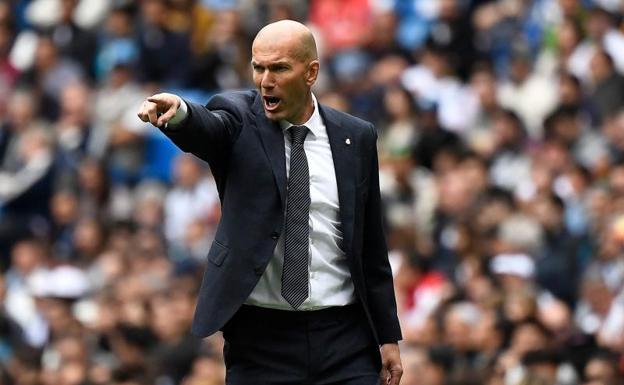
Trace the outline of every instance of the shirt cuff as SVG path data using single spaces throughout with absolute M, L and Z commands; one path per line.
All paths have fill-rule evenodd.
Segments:
M 169 121 L 166 126 L 166 128 L 175 128 L 175 126 L 179 124 L 187 117 L 188 113 L 188 107 L 184 100 L 178 97 L 180 101 L 180 105 L 176 112 L 176 113 Z

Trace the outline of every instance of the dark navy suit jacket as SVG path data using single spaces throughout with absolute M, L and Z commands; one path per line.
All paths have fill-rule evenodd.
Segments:
M 182 150 L 191 153 L 208 162 L 216 181 L 222 207 L 222 217 L 210 250 L 198 299 L 192 332 L 200 337 L 207 336 L 222 328 L 249 296 L 272 257 L 285 220 L 286 178 L 285 149 L 283 133 L 278 123 L 267 120 L 263 110 L 262 99 L 257 91 L 239 91 L 216 95 L 204 106 L 188 102 L 188 116 L 181 124 L 162 131 Z M 401 337 L 385 238 L 383 234 L 376 145 L 376 131 L 372 124 L 320 104 L 320 112 L 327 129 L 336 173 L 343 235 L 342 247 L 347 256 L 357 298 L 362 304 L 378 344 L 398 341 Z

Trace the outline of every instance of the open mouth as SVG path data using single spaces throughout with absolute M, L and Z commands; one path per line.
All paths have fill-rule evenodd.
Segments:
M 265 107 L 268 111 L 272 111 L 276 109 L 280 103 L 281 99 L 277 97 L 273 96 L 264 96 L 263 98 L 265 106 Z

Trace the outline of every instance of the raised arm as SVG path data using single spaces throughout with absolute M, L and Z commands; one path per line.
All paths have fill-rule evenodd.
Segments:
M 208 162 L 213 170 L 217 172 L 225 167 L 231 147 L 240 132 L 242 121 L 240 109 L 240 102 L 231 94 L 227 95 L 223 94 L 215 95 L 206 106 L 183 100 L 177 95 L 166 93 L 160 93 L 147 98 L 142 104 L 137 115 L 142 121 L 150 123 L 157 127 L 183 151 L 191 153 Z

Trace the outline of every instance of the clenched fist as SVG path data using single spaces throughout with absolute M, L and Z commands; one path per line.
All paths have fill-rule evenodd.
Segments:
M 172 119 L 180 106 L 181 100 L 177 95 L 166 93 L 159 93 L 147 98 L 141 105 L 137 114 L 140 119 L 145 122 L 149 122 L 155 126 L 162 127 Z

